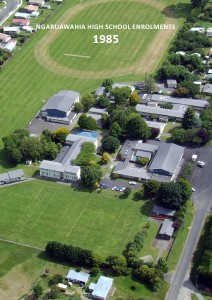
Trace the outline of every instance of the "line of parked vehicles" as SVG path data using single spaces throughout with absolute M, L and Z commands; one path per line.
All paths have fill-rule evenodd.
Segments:
M 115 186 L 111 188 L 112 191 L 116 191 L 123 192 L 126 190 L 126 187 L 119 187 Z M 110 186 L 103 183 L 101 183 L 99 187 L 99 188 L 104 189 L 108 189 L 109 187 Z M 137 183 L 133 181 L 131 181 L 127 184 L 132 185 L 136 185 Z

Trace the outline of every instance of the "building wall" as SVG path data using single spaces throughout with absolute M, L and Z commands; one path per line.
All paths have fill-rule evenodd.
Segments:
M 65 112 L 55 109 L 47 109 L 47 115 L 49 116 L 62 118 L 67 117 L 67 112 Z
M 50 178 L 61 179 L 63 178 L 62 173 L 58 171 L 49 170 L 45 169 L 40 169 L 40 176 L 46 177 Z
M 80 170 L 75 174 L 76 173 L 64 172 L 64 178 L 65 180 L 78 181 L 80 178 Z

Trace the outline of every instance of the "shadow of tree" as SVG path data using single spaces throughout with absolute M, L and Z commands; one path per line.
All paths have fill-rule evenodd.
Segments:
M 177 3 L 179 4 L 172 5 L 165 7 L 161 13 L 163 14 L 168 18 L 176 18 L 174 19 L 182 18 L 186 18 L 190 13 L 192 8 L 191 4 L 187 3 Z
M 8 157 L 6 151 L 3 149 L 1 149 L 0 152 L 0 164 L 3 168 L 7 169 L 16 167 L 16 165 L 12 163 L 12 162 L 8 160 Z

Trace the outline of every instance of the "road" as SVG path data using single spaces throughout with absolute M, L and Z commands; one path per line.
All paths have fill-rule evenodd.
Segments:
M 190 150 L 190 158 L 192 154 L 198 154 L 197 160 L 203 160 L 206 164 L 204 168 L 200 168 L 196 165 L 190 181 L 192 185 L 196 190 L 192 198 L 192 200 L 197 207 L 196 212 L 192 226 L 188 237 L 181 256 L 177 269 L 173 278 L 171 282 L 170 288 L 166 297 L 166 300 L 183 300 L 179 298 L 179 293 L 180 289 L 183 285 L 187 273 L 197 244 L 202 227 L 204 223 L 205 217 L 208 213 L 212 204 L 212 187 L 211 183 L 212 173 L 212 147 L 204 147 L 206 148 L 201 148 Z
M 0 26 L 4 20 L 5 20 L 7 16 L 17 8 L 20 3 L 20 1 L 18 0 L 8 0 L 4 1 L 6 2 L 6 8 L 1 10 L 0 11 Z

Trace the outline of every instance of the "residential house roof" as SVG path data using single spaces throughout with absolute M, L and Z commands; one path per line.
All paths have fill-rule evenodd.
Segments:
M 95 91 L 96 95 L 98 96 L 102 96 L 103 95 L 105 91 L 105 87 L 98 87 Z
M 68 90 L 62 90 L 56 94 L 49 99 L 42 109 L 43 110 L 53 109 L 62 111 L 66 112 L 70 110 L 70 109 L 74 104 L 76 100 L 79 96 L 80 94 L 76 92 Z
M 80 271 L 81 272 L 77 272 L 74 270 L 70 270 L 67 275 L 66 278 L 69 280 L 71 280 L 85 283 L 86 284 L 88 280 L 90 275 L 87 273 Z
M 20 19 L 24 18 L 22 19 L 27 19 L 31 16 L 30 15 L 29 13 L 24 13 L 18 12 L 15 14 L 15 18 L 17 19 L 21 18 Z
M 168 143 L 164 143 L 160 145 L 158 150 L 149 168 L 150 171 L 159 170 L 163 170 L 170 173 L 174 173 L 184 152 L 184 148 L 175 144 L 171 143 L 167 144 Z
M 157 205 L 154 205 L 153 208 L 152 212 L 155 214 L 160 215 L 167 215 L 165 216 L 173 217 L 176 211 L 177 210 L 172 209 Z
M 64 172 L 76 174 L 80 169 L 80 166 L 67 165 L 66 167 L 65 165 L 65 169 Z
M 130 165 L 128 160 L 124 161 L 126 162 L 119 162 L 115 168 L 113 172 L 120 175 L 133 178 L 140 178 L 148 180 L 150 179 L 150 174 L 148 174 L 148 172 L 140 166 L 132 165 Z
M 159 232 L 159 234 L 163 235 L 167 235 L 167 236 L 171 237 L 174 231 L 174 227 L 173 226 L 174 222 L 168 219 L 165 219 L 163 222 L 162 226 Z
M 100 299 L 106 299 L 111 288 L 113 284 L 113 279 L 104 276 L 100 276 L 96 284 L 90 284 L 89 289 L 93 290 L 92 292 L 92 296 L 97 298 Z
M 6 43 L 11 39 L 11 36 L 3 33 L 0 33 L 0 41 Z
M 160 130 L 161 132 L 165 126 L 165 124 L 161 122 L 158 122 L 145 120 L 146 123 L 148 127 L 152 128 L 156 128 Z
M 20 32 L 20 28 L 16 26 L 7 26 L 3 27 L 4 32 L 13 32 L 17 33 Z
M 146 151 L 152 153 L 153 153 L 158 150 L 158 147 L 160 146 L 156 145 L 155 145 L 147 143 L 140 143 L 138 140 L 134 147 L 135 150 L 139 150 Z
M 21 19 L 14 18 L 13 20 L 13 24 L 20 24 L 29 25 L 30 23 L 30 21 L 29 20 Z
M 18 40 L 11 40 L 13 39 L 9 40 L 9 42 L 5 45 L 4 45 L 3 49 L 10 51 L 11 51 L 16 47 L 17 41 Z
M 108 114 L 108 113 L 107 109 L 103 108 L 99 108 L 93 107 L 87 112 L 89 113 L 102 115 L 100 114 L 104 113 Z
M 9 181 L 10 179 L 8 173 L 3 173 L 1 174 L 0 175 L 0 182 L 5 181 Z
M 36 4 L 43 4 L 44 2 L 44 0 L 29 0 L 29 3 Z
M 25 8 L 26 10 L 31 11 L 37 11 L 39 9 L 38 6 L 34 5 L 27 5 Z

